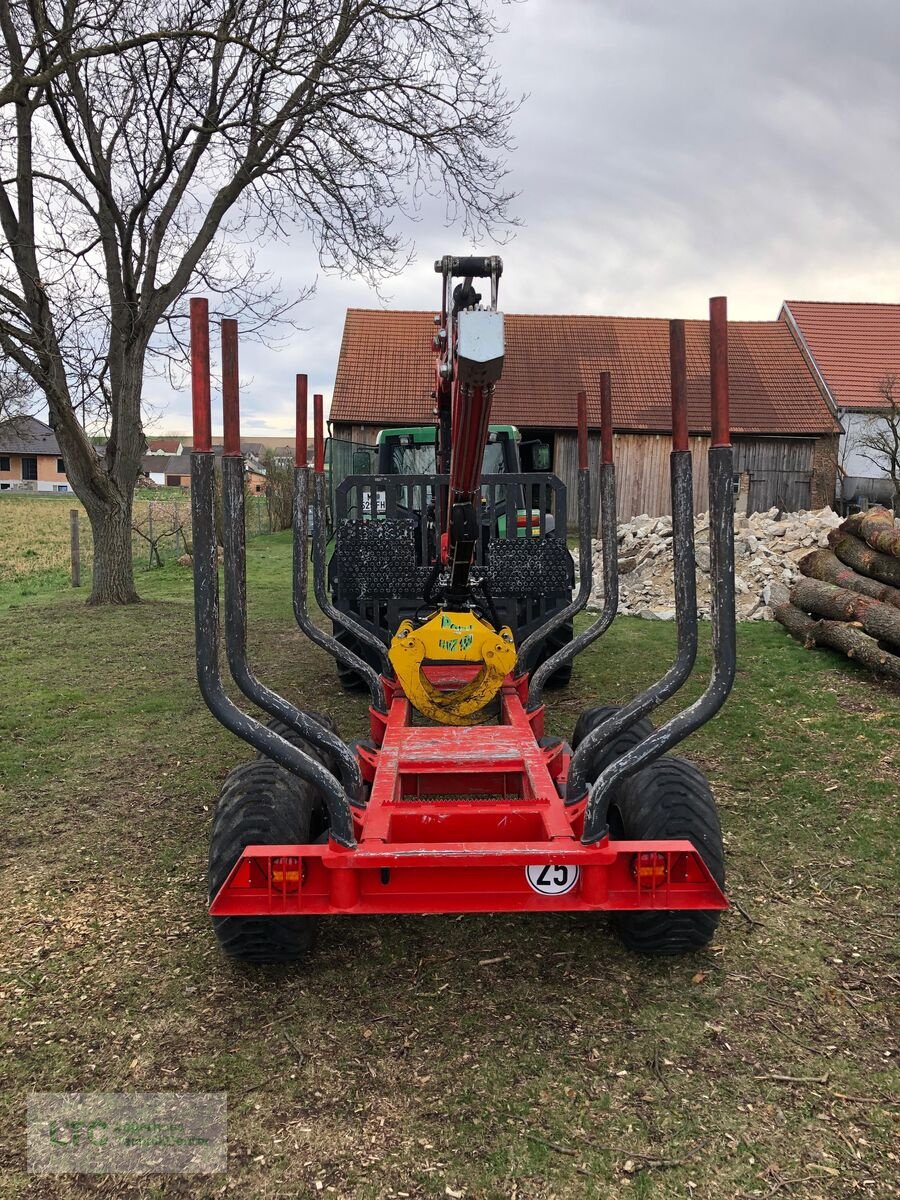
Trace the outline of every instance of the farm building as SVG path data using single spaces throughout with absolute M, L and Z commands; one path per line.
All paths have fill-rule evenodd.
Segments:
M 154 483 L 160 486 L 181 487 L 190 485 L 190 455 L 186 453 L 167 455 L 153 453 L 147 453 L 142 460 L 142 473 Z
M 599 412 L 599 374 L 606 368 L 612 375 L 618 510 L 621 521 L 642 513 L 661 515 L 670 512 L 668 457 L 671 446 L 667 321 L 661 319 L 506 314 L 506 361 L 493 406 L 493 421 L 517 425 L 522 435 L 524 469 L 529 469 L 528 444 L 542 442 L 550 446 L 552 468 L 574 494 L 576 475 L 576 395 L 584 388 L 594 422 Z M 737 489 L 742 477 L 749 511 L 821 507 L 833 499 L 839 428 L 835 416 L 789 328 L 783 321 L 729 322 L 729 364 Z M 370 444 L 381 427 L 433 422 L 432 313 L 347 310 L 330 416 L 332 436 Z M 686 336 L 690 428 L 694 452 L 709 446 L 709 384 L 708 329 L 706 321 L 687 321 Z M 695 510 L 706 509 L 706 455 L 695 452 Z M 592 439 L 592 467 L 599 463 L 599 440 Z M 595 510 L 599 488 L 593 487 Z
M 65 493 L 71 490 L 66 476 L 65 467 L 55 435 L 49 426 L 32 417 L 19 417 L 0 425 L 0 491 L 16 490 Z
M 863 440 L 879 431 L 894 439 L 884 414 L 889 405 L 883 390 L 890 385 L 900 414 L 900 304 L 808 302 L 786 301 L 779 316 L 791 329 L 807 361 L 843 426 L 838 457 L 838 487 L 845 502 L 860 497 L 890 504 L 894 494 L 886 456 L 863 445 Z
M 148 453 L 142 459 L 142 474 L 149 478 L 151 482 L 160 486 L 189 488 L 191 483 L 191 474 L 190 451 L 186 450 L 179 454 L 166 457 Z M 242 442 L 245 462 L 245 476 L 249 491 L 262 494 L 265 483 L 265 470 L 254 453 L 253 455 Z M 222 444 L 212 446 L 217 457 L 221 457 L 223 449 Z
M 148 437 L 147 442 L 147 455 L 158 456 L 174 456 L 182 454 L 185 447 L 182 438 L 177 436 L 169 437 Z

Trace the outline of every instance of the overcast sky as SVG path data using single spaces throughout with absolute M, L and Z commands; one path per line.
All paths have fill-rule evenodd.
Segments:
M 528 95 L 512 126 L 516 147 L 509 164 L 521 228 L 505 247 L 501 307 L 506 311 L 702 318 L 712 294 L 727 294 L 732 319 L 775 319 L 783 299 L 900 301 L 900 6 L 893 0 L 554 0 L 528 0 L 501 9 L 509 29 L 494 46 L 509 92 Z M 242 352 L 244 429 L 247 434 L 292 433 L 292 382 L 295 371 L 307 371 L 311 387 L 330 397 L 347 306 L 433 309 L 440 298 L 432 261 L 443 254 L 469 252 L 458 231 L 424 221 L 413 229 L 417 264 L 386 287 L 384 301 L 361 283 L 322 275 L 308 243 L 301 238 L 271 254 L 288 294 L 318 278 L 316 295 L 303 306 L 301 331 L 279 352 L 248 346 Z M 148 382 L 156 431 L 188 432 L 189 397 L 157 381 Z

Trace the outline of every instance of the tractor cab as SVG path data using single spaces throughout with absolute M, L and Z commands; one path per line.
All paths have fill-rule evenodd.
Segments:
M 383 429 L 379 431 L 376 441 L 378 474 L 405 475 L 436 474 L 436 426 L 428 425 Z M 521 469 L 519 447 L 521 436 L 517 428 L 511 425 L 491 425 L 482 460 L 482 474 L 518 473 Z
M 437 427 L 432 425 L 381 429 L 377 435 L 375 447 L 375 470 L 378 475 L 407 476 L 434 476 L 437 472 Z M 490 425 L 482 459 L 482 476 L 514 475 L 522 472 L 520 452 L 521 434 L 514 425 Z M 487 519 L 490 499 L 489 488 L 485 485 L 481 490 L 483 537 L 506 537 L 506 495 L 499 497 L 493 511 L 493 529 Z M 525 537 L 529 518 L 523 486 L 515 489 L 515 537 Z M 555 515 L 549 511 L 544 513 L 543 526 L 545 533 L 552 534 L 555 528 Z M 542 527 L 539 509 L 531 508 L 530 520 L 533 530 Z M 378 492 L 375 497 L 379 513 L 384 514 L 386 497 L 384 492 Z M 401 491 L 400 502 L 402 508 L 410 510 L 410 500 Z M 433 511 L 434 497 L 428 488 L 427 504 Z M 549 471 L 549 447 L 543 447 L 546 452 L 543 458 Z

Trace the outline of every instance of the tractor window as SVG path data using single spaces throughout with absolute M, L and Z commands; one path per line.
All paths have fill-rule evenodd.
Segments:
M 434 444 L 422 444 L 405 446 L 397 444 L 390 444 L 390 460 L 388 473 L 402 475 L 434 474 L 436 470 L 435 449 Z
M 383 473 L 399 475 L 428 475 L 436 473 L 436 453 L 434 443 L 417 443 L 403 444 L 398 440 L 391 438 L 382 446 L 381 469 Z M 500 474 L 516 468 L 509 465 L 509 439 L 501 434 L 496 440 L 489 442 L 485 447 L 482 469 L 483 474 Z
M 482 474 L 496 474 L 505 473 L 507 469 L 504 453 L 504 444 L 500 441 L 488 443 L 485 448 L 482 470 Z

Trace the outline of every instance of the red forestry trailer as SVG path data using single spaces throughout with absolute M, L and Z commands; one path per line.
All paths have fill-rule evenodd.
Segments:
M 559 625 L 584 609 L 592 589 L 587 399 L 578 393 L 579 584 L 571 601 L 522 639 L 498 620 L 492 596 L 502 590 L 533 598 L 566 567 L 565 522 L 543 520 L 549 506 L 564 511 L 566 489 L 549 473 L 481 475 L 493 393 L 504 363 L 503 316 L 496 305 L 502 266 L 498 257 L 445 258 L 436 263 L 443 293 L 434 338 L 438 473 L 432 476 L 351 476 L 340 485 L 348 502 L 335 530 L 334 562 L 364 602 L 365 620 L 336 607 L 328 593 L 324 427 L 321 396 L 314 396 L 314 464 L 307 465 L 307 381 L 298 375 L 292 602 L 298 626 L 312 641 L 365 681 L 371 697 L 366 737 L 347 743 L 327 715 L 299 709 L 258 680 L 247 660 L 243 460 L 239 444 L 237 323 L 222 321 L 224 626 L 227 662 L 239 692 L 271 718 L 266 725 L 238 708 L 223 688 L 219 660 L 219 575 L 214 513 L 216 460 L 211 447 L 209 320 L 206 300 L 190 301 L 194 426 L 192 473 L 197 671 L 201 693 L 216 719 L 259 752 L 227 775 L 214 817 L 209 860 L 210 911 L 221 948 L 233 958 L 258 961 L 295 961 L 309 952 L 318 918 L 332 914 L 609 911 L 627 947 L 647 953 L 674 954 L 707 944 L 725 907 L 722 833 L 710 788 L 698 768 L 668 752 L 722 708 L 735 675 L 732 455 L 728 419 L 726 300 L 710 301 L 711 448 L 708 452 L 713 662 L 711 681 L 698 699 L 655 729 L 648 716 L 681 688 L 695 666 L 697 639 L 691 457 L 688 438 L 684 323 L 670 322 L 672 427 L 671 471 L 677 640 L 676 657 L 660 678 L 622 707 L 598 706 L 581 713 L 570 742 L 545 735 L 544 688 L 550 678 L 609 629 L 619 603 L 610 375 L 601 374 L 601 529 L 605 605 L 595 620 L 549 657 L 534 653 Z M 392 597 L 418 587 L 422 609 L 391 629 Z M 315 624 L 307 607 L 310 511 L 314 596 L 340 638 Z M 482 306 L 474 280 L 488 280 L 491 300 Z

